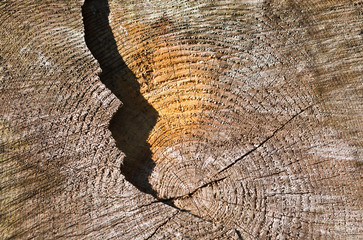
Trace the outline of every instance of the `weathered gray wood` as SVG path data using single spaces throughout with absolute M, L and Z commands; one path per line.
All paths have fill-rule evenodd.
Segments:
M 235 1 L 127 1 L 115 0 L 59 1 L 4 1 L 0 5 L 0 239 L 7 239 L 328 239 L 359 239 L 363 237 L 362 159 L 363 141 L 363 77 L 363 3 L 358 1 L 261 1 L 257 0 Z

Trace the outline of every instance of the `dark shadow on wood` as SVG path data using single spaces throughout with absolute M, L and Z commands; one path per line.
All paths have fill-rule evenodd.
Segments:
M 85 32 L 85 39 L 88 47 L 101 66 L 102 72 L 100 76 L 101 81 L 122 101 L 123 105 L 117 112 L 112 119 L 109 127 L 116 142 L 117 146 L 126 156 L 121 167 L 121 171 L 125 178 L 140 190 L 149 194 L 156 195 L 150 184 L 148 179 L 155 165 L 151 158 L 150 146 L 147 141 L 150 132 L 156 123 L 158 116 L 157 112 L 145 99 L 141 94 L 139 84 L 134 74 L 126 65 L 124 61 L 118 52 L 117 45 L 108 20 L 108 16 L 110 12 L 107 0 L 86 0 L 82 10 Z

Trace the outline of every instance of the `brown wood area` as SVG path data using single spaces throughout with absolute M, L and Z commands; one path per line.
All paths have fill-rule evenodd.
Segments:
M 0 239 L 363 239 L 363 2 L 356 0 L 219 0 L 169 0 L 25 0 L 0 0 Z

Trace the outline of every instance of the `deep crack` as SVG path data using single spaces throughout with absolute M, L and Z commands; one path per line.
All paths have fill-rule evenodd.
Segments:
M 154 168 L 155 164 L 151 157 L 150 145 L 147 141 L 150 132 L 155 125 L 158 117 L 158 113 L 148 102 L 140 92 L 140 85 L 134 73 L 128 68 L 119 52 L 108 18 L 110 11 L 107 0 L 86 0 L 82 9 L 85 31 L 85 37 L 86 43 L 91 52 L 100 65 L 102 72 L 100 79 L 112 93 L 120 99 L 123 104 L 111 120 L 109 128 L 118 148 L 126 155 L 120 168 L 125 178 L 141 191 L 155 196 L 157 195 L 149 182 L 149 177 Z

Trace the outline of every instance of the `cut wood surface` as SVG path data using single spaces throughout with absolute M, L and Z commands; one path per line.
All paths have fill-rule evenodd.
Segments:
M 72 0 L 1 0 L 0 5 L 0 239 L 363 239 L 363 190 L 362 186 L 363 146 L 363 2 L 355 0 L 308 1 L 288 0 L 220 0 L 177 1 L 151 0 Z

